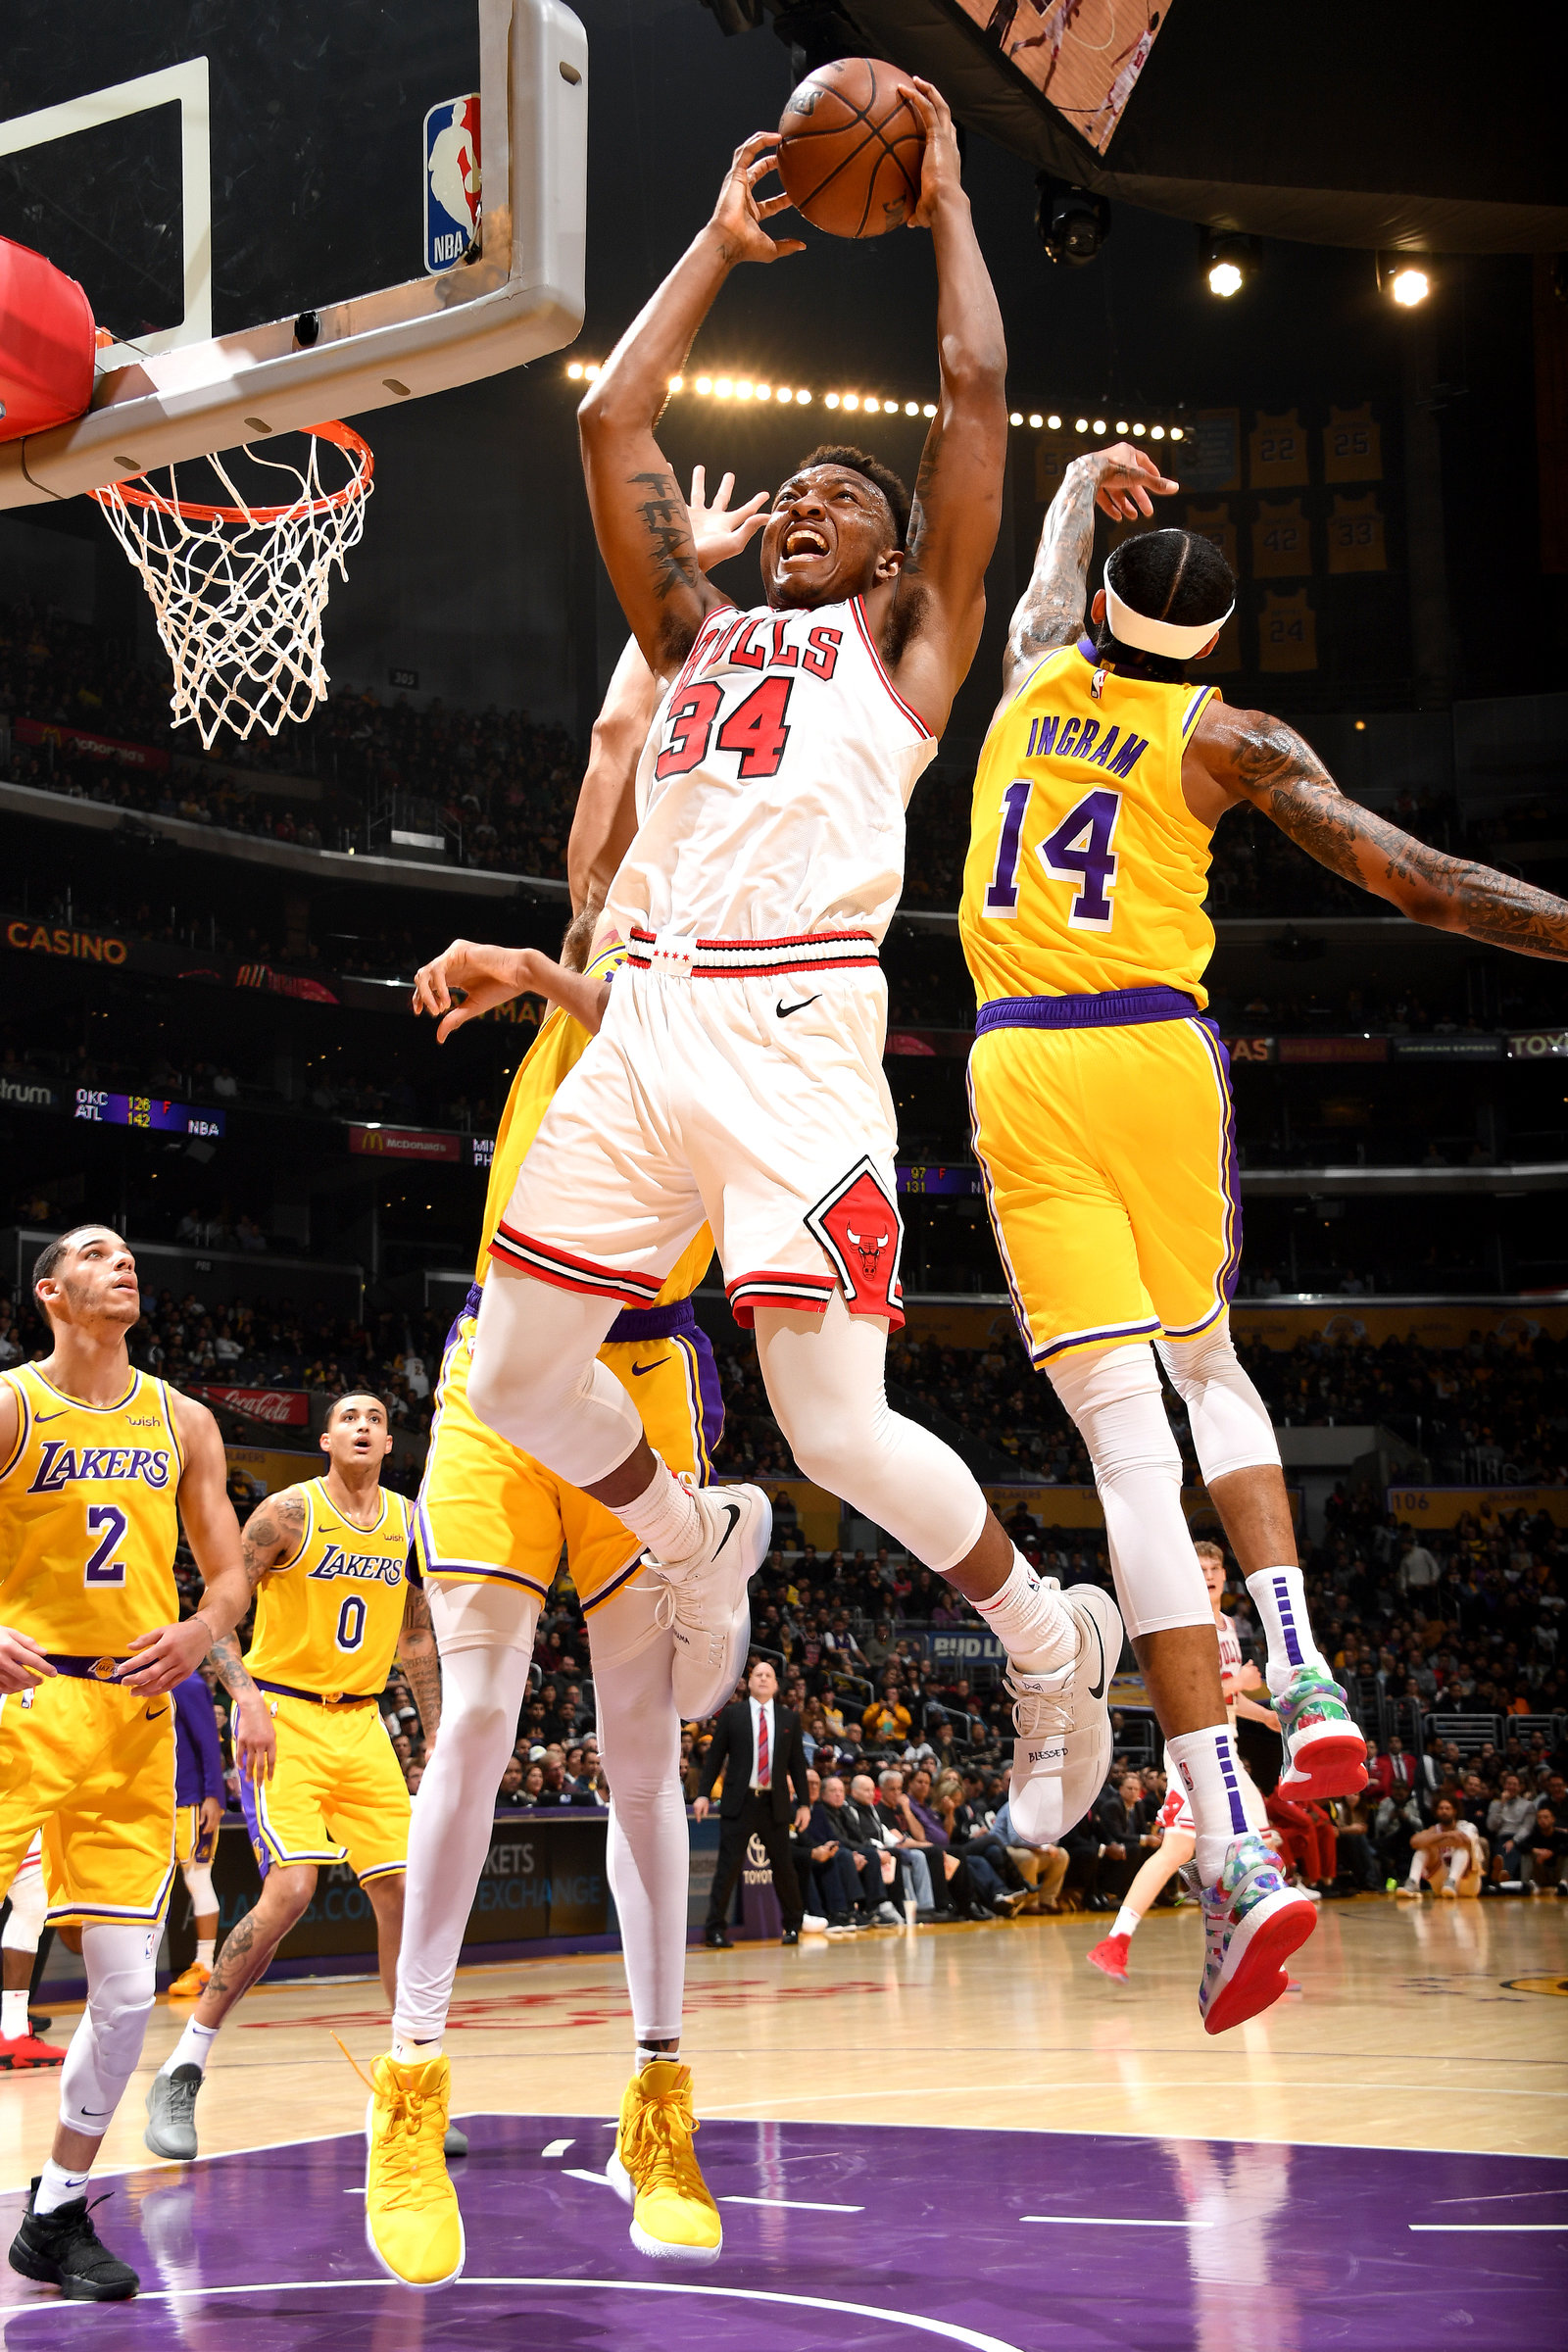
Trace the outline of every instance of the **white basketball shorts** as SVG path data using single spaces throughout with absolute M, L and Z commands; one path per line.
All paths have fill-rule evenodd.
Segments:
M 869 933 L 836 933 L 790 941 L 685 941 L 634 932 L 627 961 L 615 977 L 603 1028 L 551 1102 L 489 1249 L 496 1261 L 538 1279 L 640 1308 L 654 1305 L 667 1273 L 704 1221 L 710 1224 L 735 1320 L 749 1328 L 758 1303 L 820 1313 L 837 1286 L 851 1310 L 903 1325 L 894 1106 L 882 1068 L 887 992 Z

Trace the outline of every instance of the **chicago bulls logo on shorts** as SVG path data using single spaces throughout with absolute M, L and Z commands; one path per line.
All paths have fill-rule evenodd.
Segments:
M 904 1322 L 899 1272 L 904 1231 L 898 1207 L 869 1157 L 864 1157 L 805 1215 L 804 1223 L 828 1252 L 851 1312 L 887 1316 L 896 1328 Z

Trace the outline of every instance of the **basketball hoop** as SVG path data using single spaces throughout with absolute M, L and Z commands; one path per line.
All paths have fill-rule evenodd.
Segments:
M 287 477 L 295 485 L 283 504 L 247 502 L 220 455 L 204 459 L 234 503 L 210 505 L 180 498 L 173 465 L 163 491 L 146 475 L 92 491 L 150 595 L 160 637 L 173 668 L 172 721 L 194 720 L 205 749 L 224 726 L 243 739 L 258 725 L 274 736 L 285 717 L 302 721 L 326 695 L 327 676 L 322 658 L 322 623 L 333 564 L 346 577 L 345 557 L 360 538 L 373 474 L 373 454 L 358 432 L 336 421 L 304 428 L 309 447 L 303 468 L 244 445 L 246 461 Z M 319 468 L 322 443 L 336 447 L 350 466 L 350 478 L 337 489 L 324 489 Z

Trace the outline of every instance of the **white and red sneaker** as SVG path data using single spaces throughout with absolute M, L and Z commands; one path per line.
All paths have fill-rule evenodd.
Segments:
M 1088 1811 L 1103 1786 L 1113 1756 L 1107 1693 L 1119 1660 L 1123 1638 L 1122 1619 L 1112 1598 L 1097 1587 L 1079 1585 L 1061 1593 L 1062 1604 L 1080 1633 L 1078 1652 L 1071 1664 L 1046 1675 L 1030 1675 L 1010 1667 L 1005 1684 L 1014 1700 L 1015 1740 L 1009 1797 L 1009 1818 L 1022 1842 L 1035 1847 L 1057 1843 Z
M 1127 1979 L 1127 1962 L 1131 1937 L 1125 1934 L 1113 1934 L 1093 1947 L 1086 1955 L 1089 1963 L 1114 1982 L 1125 1983 Z
M 692 1494 L 704 1526 L 704 1542 L 692 1556 L 669 1566 L 648 1557 L 645 1573 L 664 1586 L 657 1606 L 658 1622 L 673 1635 L 672 1690 L 678 1712 L 684 1721 L 704 1720 L 728 1698 L 745 1665 L 751 1633 L 748 1585 L 766 1555 L 772 1536 L 772 1508 L 762 1491 L 750 1485 L 700 1486 L 687 1474 L 679 1475 Z
M 1218 1881 L 1201 1894 L 1206 1942 L 1205 1963 L 1199 1998 L 1204 2030 L 1211 2034 L 1225 2032 L 1263 2012 L 1292 1988 L 1282 1963 L 1311 1936 L 1317 1920 L 1316 1906 L 1284 1879 L 1277 1858 L 1257 1835 L 1250 1833 L 1231 1842 Z

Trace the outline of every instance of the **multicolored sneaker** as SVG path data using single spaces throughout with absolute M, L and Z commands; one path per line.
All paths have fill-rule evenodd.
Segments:
M 1127 1977 L 1127 1960 L 1131 1938 L 1126 1935 L 1113 1935 L 1097 1943 L 1086 1955 L 1088 1961 L 1110 1980 L 1125 1984 Z
M 1211 2034 L 1227 2031 L 1265 2011 L 1290 1988 L 1282 1963 L 1311 1936 L 1318 1917 L 1315 1906 L 1285 1882 L 1276 1857 L 1257 1835 L 1250 1833 L 1231 1843 L 1217 1883 L 1203 1891 L 1202 1904 L 1206 1942 L 1205 1965 L 1199 1997 L 1203 2028 Z
M 1281 1792 L 1295 1801 L 1353 1795 L 1367 1786 L 1366 1741 L 1350 1715 L 1345 1690 L 1321 1667 L 1303 1666 L 1296 1670 L 1286 1690 L 1272 1699 L 1286 1748 L 1286 1763 L 1278 1785 Z
M 623 2098 L 614 2148 L 606 2173 L 622 2199 L 634 2206 L 629 2234 L 638 2252 L 653 2258 L 704 2265 L 718 2259 L 722 2244 L 722 2221 L 696 2160 L 693 2142 L 698 2124 L 693 2111 L 690 2069 L 676 2061 L 661 2060 L 643 2067 L 630 2081 Z

